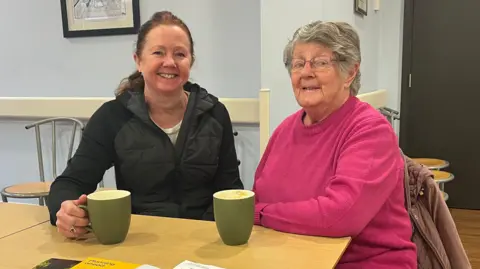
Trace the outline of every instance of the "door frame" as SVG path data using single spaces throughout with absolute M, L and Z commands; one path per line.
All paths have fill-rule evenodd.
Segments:
M 412 50 L 413 42 L 414 10 L 414 0 L 404 0 L 404 7 L 403 36 L 402 59 L 401 86 L 401 93 L 400 110 L 401 114 L 399 135 L 399 139 L 400 147 L 404 150 L 408 148 L 407 142 L 406 132 L 408 128 L 407 124 L 408 122 L 408 108 L 410 89 L 410 75 L 412 67 Z

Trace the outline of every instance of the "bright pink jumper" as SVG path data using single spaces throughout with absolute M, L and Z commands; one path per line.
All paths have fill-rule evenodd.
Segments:
M 385 117 L 372 107 L 355 97 L 350 97 L 344 105 L 321 122 L 310 126 L 304 126 L 302 119 L 305 111 L 300 110 L 283 121 L 273 134 L 255 174 L 254 190 L 256 194 L 255 223 L 270 228 L 284 232 L 316 236 L 337 237 L 352 236 L 352 241 L 338 264 L 339 269 L 361 268 L 390 269 L 403 268 L 416 268 L 416 246 L 411 242 L 412 226 L 404 203 L 404 163 L 394 131 Z M 319 256 L 311 258 L 323 259 Z

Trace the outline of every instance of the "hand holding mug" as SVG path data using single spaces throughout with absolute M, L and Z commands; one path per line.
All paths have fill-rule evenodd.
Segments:
M 57 226 L 59 231 L 65 236 L 69 238 L 79 238 L 88 232 L 92 232 L 101 244 L 107 245 L 120 243 L 124 241 L 128 233 L 131 219 L 131 192 L 124 190 L 105 190 L 94 192 L 88 195 L 82 195 L 79 199 L 62 202 L 61 209 L 57 212 Z
M 79 205 L 85 205 L 87 202 L 87 195 L 82 195 L 76 200 L 67 200 L 62 202 L 60 210 L 56 214 L 57 218 L 56 225 L 59 232 L 63 235 L 68 238 L 76 238 L 80 237 L 84 235 L 88 232 L 87 227 L 90 222 L 87 212 L 79 207 Z

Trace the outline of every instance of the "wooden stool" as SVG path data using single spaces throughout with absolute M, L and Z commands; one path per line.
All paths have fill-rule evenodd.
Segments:
M 443 191 L 442 192 L 443 198 L 446 202 L 447 201 L 449 197 L 448 193 L 447 193 Z
M 24 199 L 29 198 L 39 198 L 39 204 L 42 205 L 46 204 L 50 189 L 51 182 L 30 182 L 28 183 L 18 184 L 6 187 L 7 188 L 2 189 L 1 194 L 3 202 L 8 202 L 7 198 L 20 198 Z
M 426 166 L 431 170 L 440 170 L 445 168 L 449 166 L 449 162 L 445 160 L 430 158 L 413 158 L 411 159 L 418 163 Z
M 432 169 L 433 176 L 434 174 L 434 179 L 439 185 L 441 190 L 444 191 L 444 184 L 454 179 L 454 175 L 451 173 L 445 171 L 433 170 Z

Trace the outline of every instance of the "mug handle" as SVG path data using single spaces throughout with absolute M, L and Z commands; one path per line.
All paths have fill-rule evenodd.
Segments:
M 88 232 L 93 232 L 93 230 L 90 222 L 85 228 Z M 82 209 L 88 213 L 88 209 L 86 205 L 78 205 L 78 207 Z

